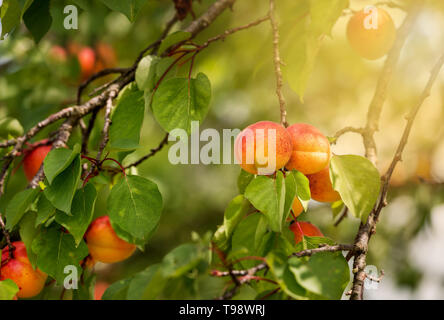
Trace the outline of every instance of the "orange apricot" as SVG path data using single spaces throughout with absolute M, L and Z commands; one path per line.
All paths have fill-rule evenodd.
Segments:
M 291 157 L 285 168 L 289 170 L 297 170 L 305 174 L 312 174 L 320 171 L 329 163 L 330 157 L 330 144 L 327 138 L 316 128 L 308 124 L 298 123 L 290 126 L 287 129 L 291 137 L 293 147 Z
M 95 69 L 96 59 L 96 55 L 93 49 L 89 47 L 84 47 L 80 49 L 80 50 L 77 54 L 77 56 L 81 70 L 82 80 L 84 80 L 88 78 L 94 73 Z
M 390 15 L 384 9 L 379 8 L 366 12 L 362 10 L 354 14 L 349 21 L 347 28 L 347 37 L 351 46 L 358 54 L 367 59 L 374 60 L 386 55 L 392 47 L 396 37 L 396 27 Z
M 322 170 L 314 174 L 308 175 L 307 176 L 309 183 L 311 194 L 311 198 L 317 201 L 322 202 L 333 202 L 337 201 L 341 199 L 339 193 L 333 189 L 329 171 L 329 165 Z
M 9 258 L 9 248 L 5 247 L 2 251 L 2 266 L 0 272 L 0 280 L 10 279 L 16 283 L 19 288 L 19 290 L 16 296 L 19 298 L 30 298 L 39 294 L 44 287 L 47 275 L 38 269 L 34 269 L 29 261 L 24 242 L 18 241 L 11 244 L 15 247 L 13 254 L 13 258 L 8 261 Z M 3 264 L 4 260 L 8 262 Z
M 321 231 L 314 225 L 309 222 L 300 221 L 302 222 L 300 222 L 296 221 L 296 222 L 290 225 L 290 229 L 294 234 L 295 238 L 295 242 L 296 244 L 302 241 L 303 237 L 305 236 L 312 237 L 316 236 L 323 237 L 323 235 Z
M 295 217 L 298 217 L 304 210 L 304 209 L 299 199 L 296 197 L 293 202 L 292 207 L 293 212 Z
M 274 122 L 268 121 L 261 121 L 249 126 L 240 133 L 236 139 L 235 146 L 235 156 L 242 169 L 253 174 L 268 175 L 272 174 L 277 170 L 285 166 L 291 155 L 292 145 L 290 136 L 283 126 Z
M 108 216 L 103 216 L 94 220 L 90 225 L 85 235 L 85 239 L 91 256 L 95 261 L 99 261 L 105 263 L 114 263 L 122 261 L 131 256 L 136 249 L 135 245 L 127 242 L 118 237 L 112 227 Z
M 24 158 L 23 162 L 23 166 L 26 177 L 28 181 L 32 180 L 39 170 L 46 156 L 51 150 L 52 146 L 48 145 L 44 145 L 36 148 L 31 151 L 27 152 Z

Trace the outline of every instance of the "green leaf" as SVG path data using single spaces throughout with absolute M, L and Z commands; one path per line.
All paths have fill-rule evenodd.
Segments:
M 310 0 L 311 29 L 315 35 L 319 36 L 324 34 L 329 35 L 331 34 L 331 30 L 338 19 L 341 17 L 343 10 L 349 6 L 349 0 Z
M 128 289 L 132 279 L 132 277 L 130 278 L 118 281 L 109 286 L 105 292 L 102 297 L 102 300 L 125 300 L 127 296 Z
M 335 245 L 336 243 L 332 240 L 330 238 L 324 237 L 313 237 L 305 236 L 304 234 L 303 240 L 295 245 L 295 252 L 297 252 L 308 249 L 312 249 L 317 248 L 321 245 Z
M 21 16 L 21 8 L 19 2 L 16 0 L 5 0 L 2 6 L 1 29 L 1 35 L 0 40 L 3 40 L 5 35 L 12 31 L 14 28 L 20 24 Z
M 282 290 L 291 297 L 295 299 L 302 300 L 306 300 L 307 292 L 303 287 L 299 285 L 294 276 L 289 269 L 286 255 L 280 253 L 272 252 L 266 256 L 266 260 L 272 274 L 275 278 Z
M 193 269 L 202 259 L 199 248 L 194 244 L 182 244 L 174 249 L 165 256 L 162 262 L 162 272 L 164 277 L 179 277 L 185 274 L 189 271 Z
M 361 219 L 362 222 L 365 223 L 369 214 L 373 208 L 379 195 L 381 185 L 380 180 L 379 172 L 369 160 L 363 157 L 354 155 L 344 155 L 338 156 L 336 155 L 331 158 L 330 172 L 333 188 L 339 192 L 342 200 L 354 216 Z
M 322 252 L 314 255 L 306 262 L 301 259 L 294 257 L 290 258 L 288 262 L 290 271 L 294 274 L 299 284 L 309 291 L 328 299 L 340 299 L 346 287 L 350 280 L 350 272 L 348 264 L 343 255 L 339 252 L 336 253 Z
M 23 128 L 18 120 L 13 118 L 7 117 L 6 117 L 0 120 L 0 137 L 7 139 L 10 136 L 16 137 L 19 136 L 23 134 Z
M 60 226 L 57 225 L 50 228 L 42 230 L 35 240 L 33 242 L 32 249 L 37 256 L 37 264 L 38 268 L 52 277 L 56 280 L 58 284 L 63 284 L 64 280 L 67 275 L 64 272 L 65 267 L 71 265 L 77 267 L 79 277 L 82 270 L 79 264 L 81 260 L 85 258 L 88 254 L 88 249 L 84 241 L 83 241 L 77 246 L 72 235 L 60 230 Z
M 14 196 L 10 201 L 6 209 L 6 229 L 12 230 L 14 226 L 18 223 L 30 206 L 36 199 L 39 194 L 40 189 L 26 189 L 14 195 Z
M 296 194 L 304 209 L 306 211 L 308 207 L 308 204 L 311 198 L 311 194 L 309 186 L 309 181 L 307 177 L 299 171 L 293 170 L 290 175 L 294 178 L 296 185 Z
M 132 150 L 139 147 L 140 133 L 144 118 L 145 106 L 143 92 L 139 91 L 136 84 L 132 83 L 125 88 L 120 94 L 118 98 L 116 107 L 112 116 L 112 124 L 110 127 L 109 135 L 110 141 L 110 147 L 119 150 Z
M 233 234 L 232 239 L 232 252 L 245 252 L 246 254 L 251 256 L 256 255 L 261 256 L 265 254 L 265 242 L 268 240 L 265 236 L 267 232 L 266 224 L 266 220 L 262 214 L 258 213 L 253 214 L 249 215 L 240 222 L 236 228 Z
M 169 34 L 162 42 L 159 48 L 159 54 L 165 53 L 163 52 L 168 49 L 172 46 L 176 44 L 178 44 L 184 41 L 189 39 L 192 35 L 190 32 L 180 31 L 176 31 L 176 32 Z
M 165 285 L 167 279 L 163 277 L 162 271 L 161 264 L 155 264 L 140 272 L 133 276 L 129 286 L 126 299 L 131 300 L 152 300 L 156 299 L 161 292 Z
M 38 1 L 34 1 L 28 9 L 23 15 L 23 19 L 25 24 L 27 28 L 31 33 L 33 37 L 35 42 L 38 43 L 49 30 L 51 26 L 52 22 L 52 18 L 50 12 L 50 0 L 40 0 Z
M 36 227 L 44 223 L 50 218 L 56 214 L 56 209 L 52 204 L 46 197 L 44 193 L 42 193 L 37 203 L 37 216 L 35 222 L 35 227 Z
M 109 196 L 107 205 L 109 216 L 112 222 L 136 238 L 147 241 L 152 232 L 157 226 L 160 219 L 162 208 L 162 197 L 155 183 L 147 179 L 137 176 L 133 176 L 127 175 L 120 180 L 112 189 Z
M 165 131 L 169 132 L 174 129 L 183 129 L 190 133 L 191 131 L 191 121 L 197 121 L 202 122 L 208 113 L 211 96 L 211 85 L 209 79 L 203 73 L 199 73 L 195 79 L 181 78 L 173 78 L 162 82 L 154 94 L 152 104 L 152 109 L 155 117 L 158 122 Z
M 15 296 L 18 293 L 19 289 L 15 282 L 10 279 L 7 279 L 3 281 L 0 281 L 0 300 L 12 300 Z
M 75 239 L 76 245 L 80 244 L 87 229 L 92 220 L 94 212 L 94 207 L 97 195 L 96 189 L 92 184 L 88 183 L 84 188 L 77 190 L 74 196 L 71 208 L 71 216 L 68 215 L 58 210 L 56 216 L 56 221 L 67 229 Z
M 96 279 L 96 275 L 92 270 L 88 270 L 88 268 L 86 268 L 83 272 L 82 280 L 78 287 L 78 289 L 74 290 L 73 291 L 73 300 L 94 300 L 95 291 Z
M 285 199 L 285 186 L 282 172 L 278 172 L 276 175 L 276 180 L 266 176 L 256 176 L 250 183 L 245 191 L 245 196 L 253 205 L 257 209 L 266 216 L 271 229 L 276 232 L 280 232 L 282 228 Z
M 130 22 L 134 22 L 140 10 L 147 1 L 148 0 L 124 0 L 126 1 L 118 0 L 102 0 L 100 1 L 106 5 L 106 6 L 112 10 L 120 12 L 126 16 L 129 20 Z
M 160 58 L 156 56 L 147 55 L 139 63 L 136 72 L 135 77 L 138 88 L 142 91 L 151 91 L 154 87 L 156 83 L 156 68 Z
M 237 185 L 240 193 L 243 194 L 244 194 L 246 189 L 250 182 L 254 179 L 254 175 L 246 171 L 241 169 L 240 173 L 237 180 Z
M 70 215 L 71 209 L 71 204 L 80 178 L 81 170 L 80 157 L 78 154 L 68 167 L 55 177 L 51 185 L 47 186 L 44 191 L 44 193 L 48 200 L 52 203 L 54 207 Z
M 344 204 L 342 200 L 340 200 L 333 202 L 331 205 L 332 212 L 333 214 L 333 218 L 335 218 L 342 212 L 344 208 Z
M 24 242 L 26 248 L 30 249 L 26 251 L 31 264 L 35 269 L 37 256 L 35 254 L 31 249 L 33 240 L 36 238 L 40 231 L 40 228 L 36 228 L 35 225 L 36 216 L 37 216 L 35 212 L 28 212 L 22 219 L 20 222 L 20 227 L 19 232 L 21 240 Z
M 52 183 L 55 177 L 66 169 L 74 160 L 80 152 L 80 145 L 76 144 L 72 150 L 63 148 L 54 149 L 50 151 L 44 160 L 44 172 L 47 179 L 50 184 Z
M 238 224 L 244 217 L 248 211 L 249 207 L 249 202 L 245 200 L 245 199 L 241 194 L 232 200 L 229 204 L 225 211 L 224 216 L 224 221 L 225 231 L 227 238 L 230 238 L 235 228 Z

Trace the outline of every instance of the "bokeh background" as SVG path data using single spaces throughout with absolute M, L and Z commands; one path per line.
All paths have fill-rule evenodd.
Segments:
M 401 164 L 395 172 L 389 196 L 389 206 L 383 211 L 376 235 L 371 240 L 368 263 L 386 271 L 378 290 L 367 290 L 366 299 L 444 299 L 444 125 L 444 72 L 441 72 L 432 92 L 419 113 Z M 64 30 L 63 25 L 63 7 L 71 1 L 53 1 L 51 11 L 54 21 L 50 33 L 36 46 L 25 28 L 18 29 L 7 40 L 0 42 L 0 119 L 8 116 L 17 118 L 26 130 L 52 113 L 74 102 L 79 68 L 75 61 L 60 66 L 49 59 L 49 51 L 54 44 L 65 46 L 70 42 L 91 46 L 101 40 L 115 48 L 119 67 L 130 66 L 141 50 L 160 35 L 163 25 L 175 14 L 171 0 L 150 0 L 132 25 L 122 14 L 109 11 L 100 1 L 92 0 L 88 3 L 94 11 L 80 11 L 79 30 Z M 157 182 L 164 199 L 164 211 L 159 228 L 143 252 L 139 252 L 125 262 L 114 265 L 98 265 L 99 281 L 112 282 L 135 273 L 160 260 L 169 251 L 180 244 L 189 241 L 193 231 L 201 234 L 215 230 L 222 221 L 225 207 L 237 193 L 236 181 L 240 170 L 237 165 L 173 165 L 168 162 L 168 147 L 138 167 L 138 173 Z M 243 127 L 260 120 L 279 121 L 279 108 L 275 90 L 270 25 L 265 23 L 213 44 L 197 57 L 194 72 L 205 72 L 211 80 L 213 92 L 210 112 L 200 129 L 213 128 L 218 130 Z M 285 83 L 284 92 L 288 105 L 289 123 L 304 122 L 314 125 L 329 137 L 345 126 L 361 126 L 365 124 L 366 114 L 384 59 L 365 61 L 348 46 L 345 31 L 351 10 L 346 10 L 333 29 L 331 36 L 324 39 L 303 100 Z M 397 145 L 406 121 L 404 117 L 417 101 L 433 66 L 444 51 L 444 6 L 441 0 L 428 1 L 403 50 L 382 115 L 380 130 L 376 135 L 381 173 L 386 169 Z M 268 1 L 248 1 L 236 2 L 233 12 L 225 12 L 213 25 L 198 36 L 196 42 L 201 43 L 231 27 L 240 26 L 265 15 L 268 9 Z M 324 234 L 339 242 L 352 242 L 360 221 L 349 217 L 335 228 L 330 206 L 313 202 L 303 218 L 317 224 Z M 279 0 L 277 4 L 281 22 L 282 50 L 287 65 L 299 63 L 286 54 L 295 42 L 292 38 L 292 26 L 298 18 L 292 10 L 295 0 Z M 146 154 L 161 141 L 164 133 L 147 109 L 142 132 L 141 148 L 123 160 L 128 163 Z M 341 137 L 333 148 L 334 153 L 363 155 L 362 138 L 351 132 Z M 7 201 L 27 184 L 22 170 L 18 169 L 10 180 L 6 195 L 0 199 L 0 210 L 4 210 Z M 96 216 L 105 215 L 107 188 L 102 188 L 96 206 Z M 406 14 L 400 9 L 383 6 L 393 18 L 398 28 Z M 90 149 L 94 149 L 100 141 L 101 113 L 90 143 Z M 358 10 L 377 1 L 350 0 L 351 9 Z M 205 10 L 213 1 L 203 0 L 193 4 L 197 15 Z M 45 129 L 35 140 L 46 137 L 56 126 Z M 80 135 L 77 129 L 69 144 L 79 141 Z M 175 26 L 176 30 L 190 22 L 189 18 Z M 188 71 L 185 64 L 179 73 Z

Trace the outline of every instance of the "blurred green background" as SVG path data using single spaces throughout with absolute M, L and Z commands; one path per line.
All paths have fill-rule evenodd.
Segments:
M 371 243 L 368 263 L 385 270 L 385 277 L 378 290 L 367 290 L 366 298 L 444 298 L 444 186 L 444 142 L 444 73 L 440 74 L 431 95 L 418 116 L 402 161 L 395 173 L 389 197 L 389 205 L 383 212 L 376 234 Z M 143 48 L 158 38 L 165 24 L 175 14 L 171 0 L 150 0 L 143 8 L 134 24 L 130 23 L 123 14 L 110 11 L 98 1 L 89 1 L 94 13 L 80 10 L 79 30 L 64 30 L 63 25 L 63 7 L 71 1 L 54 1 L 51 10 L 54 22 L 49 34 L 36 46 L 24 27 L 0 44 L 0 119 L 8 116 L 17 118 L 26 130 L 55 111 L 75 102 L 78 68 L 76 61 L 61 65 L 50 60 L 48 52 L 53 44 L 64 46 L 73 41 L 83 45 L 93 46 L 98 40 L 110 44 L 116 51 L 119 67 L 129 67 Z M 192 230 L 202 234 L 209 230 L 214 231 L 222 221 L 225 207 L 237 193 L 236 180 L 240 170 L 237 165 L 171 165 L 168 160 L 168 146 L 161 152 L 138 167 L 138 173 L 157 182 L 164 199 L 164 210 L 159 229 L 144 250 L 119 265 L 98 265 L 100 281 L 111 282 L 126 277 L 158 261 L 173 248 L 190 240 Z M 265 24 L 240 32 L 212 45 L 199 54 L 193 72 L 204 72 L 211 79 L 213 94 L 210 112 L 200 129 L 214 128 L 221 132 L 225 128 L 241 128 L 260 120 L 279 121 L 279 107 L 275 92 L 275 80 L 272 61 L 272 43 L 269 23 Z M 351 12 L 346 10 L 333 29 L 331 37 L 326 37 L 321 48 L 303 100 L 285 83 L 284 92 L 288 105 L 289 123 L 304 122 L 314 125 L 329 137 L 345 126 L 361 126 L 365 124 L 366 114 L 384 59 L 365 61 L 348 46 L 344 31 Z M 381 173 L 388 166 L 405 124 L 404 117 L 417 100 L 437 59 L 444 51 L 444 12 L 442 0 L 428 2 L 405 46 L 389 92 L 382 116 L 380 131 L 376 135 Z M 199 44 L 231 27 L 240 26 L 265 15 L 268 9 L 268 1 L 237 1 L 232 12 L 227 11 L 194 40 Z M 360 221 L 349 217 L 335 228 L 330 206 L 313 202 L 303 218 L 317 224 L 326 235 L 339 242 L 352 242 Z M 280 0 L 277 5 L 281 24 L 282 50 L 286 66 L 299 62 L 287 54 L 295 43 L 291 29 L 298 18 L 294 13 L 295 0 Z M 146 154 L 162 140 L 164 133 L 147 109 L 141 139 L 142 148 L 126 158 L 125 165 Z M 340 138 L 332 150 L 338 154 L 363 154 L 361 137 L 351 133 Z M 27 184 L 20 168 L 10 179 L 6 195 L 0 199 L 0 210 L 4 210 L 7 201 Z M 89 147 L 94 151 L 99 141 L 103 114 L 100 113 Z M 105 214 L 107 189 L 103 187 L 96 205 L 96 216 Z M 406 14 L 400 9 L 384 7 L 392 16 L 398 28 Z M 213 1 L 194 2 L 194 10 L 199 16 Z M 357 10 L 376 1 L 351 0 L 351 8 Z M 57 127 L 58 123 L 36 136 L 35 141 L 45 137 Z M 70 141 L 71 146 L 81 138 L 77 128 Z M 175 30 L 190 23 L 188 18 L 175 26 Z M 178 72 L 188 71 L 186 64 Z

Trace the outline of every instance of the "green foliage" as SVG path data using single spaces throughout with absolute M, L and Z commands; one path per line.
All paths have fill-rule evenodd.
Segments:
M 74 238 L 77 246 L 80 244 L 87 229 L 93 218 L 93 211 L 97 193 L 94 186 L 88 183 L 85 187 L 77 190 L 74 196 L 71 209 L 71 216 L 61 211 L 57 211 L 55 219 L 58 223 L 66 228 Z
M 202 122 L 208 113 L 211 96 L 211 85 L 209 79 L 203 73 L 199 73 L 196 78 L 192 79 L 184 78 L 173 78 L 162 82 L 156 91 L 153 97 L 152 106 L 153 112 L 156 119 L 163 129 L 169 132 L 174 129 L 183 129 L 190 133 L 191 131 L 191 121 L 197 121 Z
M 277 172 L 275 180 L 265 176 L 256 176 L 249 184 L 245 191 L 245 196 L 253 205 L 257 209 L 265 215 L 272 230 L 277 232 L 281 231 L 284 218 L 285 190 L 285 184 L 282 172 Z
M 4 117 L 6 118 L 0 119 L 0 137 L 3 138 L 7 138 L 10 136 L 16 137 L 22 135 L 23 133 L 23 128 L 18 120 L 13 118 L 8 117 Z
M 16 194 L 9 203 L 6 209 L 6 217 L 7 221 L 6 226 L 10 231 L 17 224 L 31 205 L 36 199 L 39 194 L 39 189 L 26 189 Z
M 370 161 L 362 157 L 353 155 L 344 155 L 340 156 L 333 156 L 331 162 L 331 170 L 330 174 L 332 180 L 333 188 L 339 192 L 343 201 L 353 215 L 358 218 L 364 223 L 374 206 L 379 194 L 381 184 L 378 170 L 374 166 Z
M 33 1 L 29 8 L 24 12 L 23 16 L 23 20 L 27 28 L 31 33 L 36 43 L 39 43 L 43 37 L 49 30 L 51 26 L 52 22 L 52 18 L 50 12 L 50 0 L 40 0 L 38 1 Z
M 42 230 L 32 243 L 32 251 L 36 254 L 37 258 L 36 264 L 38 268 L 56 280 L 58 284 L 63 284 L 64 280 L 67 275 L 65 272 L 65 267 L 71 265 L 77 268 L 79 278 L 82 271 L 79 262 L 88 255 L 88 249 L 83 239 L 77 246 L 73 236 L 61 230 L 59 226 L 55 225 L 47 229 Z
M 121 178 L 119 182 L 113 187 L 108 198 L 108 212 L 111 221 L 121 229 L 137 239 L 146 242 L 149 238 L 157 226 L 159 222 L 162 209 L 162 197 L 156 184 L 149 180 L 138 176 L 130 176 L 128 175 Z
M 109 136 L 110 140 L 110 147 L 119 150 L 132 150 L 139 147 L 140 132 L 143 122 L 145 110 L 145 106 L 143 92 L 139 91 L 136 84 L 132 83 L 125 88 L 120 94 L 117 100 L 117 103 L 112 118 L 112 125 L 110 128 Z
M 125 1 L 115 0 L 99 0 L 102 2 L 108 7 L 112 10 L 117 11 L 122 13 L 133 23 L 136 18 L 138 13 L 143 6 L 148 1 L 146 0 L 129 0 Z
M 162 42 L 159 48 L 159 54 L 163 53 L 172 46 L 182 42 L 190 38 L 191 37 L 191 33 L 182 31 L 176 31 L 176 32 L 169 34 Z
M 51 184 L 44 189 L 44 193 L 46 197 L 52 204 L 56 208 L 64 212 L 69 215 L 71 214 L 71 204 L 79 182 L 81 173 L 80 155 L 78 153 L 69 165 L 61 172 L 55 177 Z
M 73 150 L 63 148 L 55 149 L 51 150 L 45 158 L 44 161 L 44 170 L 45 176 L 50 184 L 53 182 L 54 178 L 67 168 L 74 160 L 78 156 L 80 152 L 80 145 L 76 144 Z
M 12 300 L 16 294 L 19 290 L 18 286 L 11 280 L 7 279 L 3 281 L 0 281 L 0 300 Z

